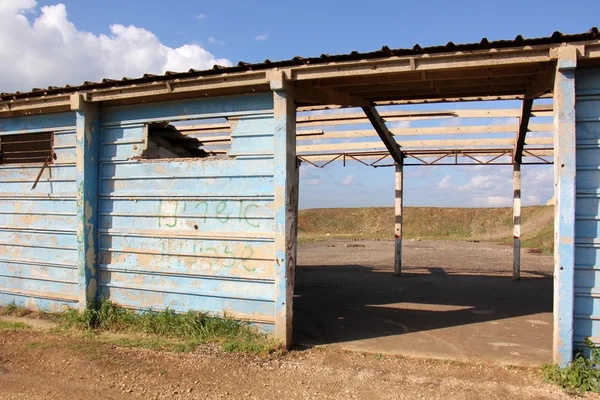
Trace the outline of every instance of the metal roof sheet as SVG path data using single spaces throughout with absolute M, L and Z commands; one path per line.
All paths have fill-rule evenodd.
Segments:
M 403 56 L 457 52 L 463 52 L 479 50 L 496 49 L 587 41 L 600 39 L 600 32 L 596 26 L 586 32 L 575 34 L 566 34 L 556 31 L 551 36 L 539 38 L 523 38 L 520 34 L 514 40 L 505 40 L 489 41 L 485 37 L 478 43 L 456 44 L 449 42 L 445 45 L 437 46 L 422 47 L 416 44 L 411 48 L 397 49 L 390 49 L 387 45 L 376 51 L 362 53 L 355 51 L 345 54 L 333 55 L 323 54 L 318 57 L 303 58 L 298 56 L 288 60 L 276 61 L 266 60 L 261 63 L 249 63 L 241 61 L 235 66 L 227 67 L 216 65 L 211 69 L 205 70 L 190 69 L 186 72 L 177 72 L 167 71 L 164 75 L 146 74 L 139 78 L 104 79 L 100 82 L 91 82 L 87 81 L 78 86 L 67 85 L 62 87 L 50 86 L 44 89 L 36 87 L 29 92 L 0 93 L 0 101 L 7 101 L 21 98 L 42 96 L 117 87 L 144 83 L 166 81 L 175 79 L 205 76 L 251 71 L 306 65 L 314 65 L 335 62 L 355 61 L 376 59 L 397 56 Z

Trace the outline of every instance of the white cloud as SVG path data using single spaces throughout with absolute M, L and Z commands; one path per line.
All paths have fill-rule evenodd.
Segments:
M 342 184 L 346 186 L 347 186 L 352 184 L 354 180 L 354 176 L 352 175 L 348 175 L 344 180 L 343 178 Z
M 205 14 L 199 13 L 201 14 L 198 14 L 194 15 L 194 18 L 198 20 L 203 20 L 207 18 L 207 15 Z
M 475 207 L 508 207 L 512 205 L 513 200 L 511 197 L 495 196 L 489 196 L 485 197 L 475 198 L 473 202 Z
M 266 41 L 269 37 L 270 34 L 266 33 L 264 34 L 260 34 L 255 36 L 255 40 L 260 41 Z
M 37 4 L 35 0 L 1 0 L 0 5 L 0 75 L 0 92 L 27 91 L 34 87 L 55 86 L 69 84 L 76 85 L 88 81 L 97 81 L 103 78 L 137 77 L 147 73 L 163 73 L 168 70 L 185 71 L 191 68 L 200 69 L 211 68 L 214 64 L 231 65 L 229 60 L 216 57 L 205 49 L 195 44 L 188 44 L 175 48 L 164 45 L 154 33 L 142 28 L 117 24 L 110 25 L 110 35 L 96 34 L 79 30 L 68 18 L 66 6 L 62 4 L 41 7 L 40 15 L 31 20 L 26 17 L 37 12 Z
M 215 37 L 211 36 L 208 39 L 208 43 L 210 44 L 214 44 L 222 46 L 226 45 L 224 44 L 226 43 L 222 40 L 216 39 Z
M 452 177 L 451 175 L 447 175 L 441 179 L 437 186 L 442 189 L 446 189 L 451 187 L 452 185 L 452 181 L 451 183 Z
M 391 129 L 396 129 L 409 128 L 411 125 L 411 121 L 409 120 L 403 120 L 399 121 L 394 121 L 387 123 L 388 128 Z

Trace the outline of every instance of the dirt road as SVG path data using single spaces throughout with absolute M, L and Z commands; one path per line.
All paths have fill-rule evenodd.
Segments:
M 337 350 L 330 347 L 294 351 L 284 356 L 271 359 L 237 354 L 224 353 L 214 347 L 205 346 L 192 353 L 170 353 L 131 348 L 120 348 L 93 340 L 24 330 L 12 331 L 2 330 L 0 334 L 0 399 L 123 399 L 127 398 L 162 399 L 428 399 L 569 399 L 570 397 L 554 386 L 542 383 L 534 368 L 504 367 L 472 363 L 463 363 L 392 357 Z

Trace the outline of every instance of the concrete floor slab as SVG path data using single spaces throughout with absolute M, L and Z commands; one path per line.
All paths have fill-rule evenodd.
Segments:
M 511 279 L 512 251 L 509 247 L 485 243 L 433 241 L 405 241 L 403 276 L 393 277 L 393 241 L 349 241 L 335 240 L 304 244 L 299 247 L 294 306 L 294 341 L 301 345 L 334 344 L 345 349 L 387 354 L 430 357 L 443 359 L 487 361 L 504 364 L 540 364 L 552 361 L 552 257 L 523 252 L 522 280 L 516 282 Z

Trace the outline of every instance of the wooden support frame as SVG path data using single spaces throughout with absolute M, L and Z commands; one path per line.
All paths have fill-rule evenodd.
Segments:
M 374 106 L 367 106 L 362 108 L 373 127 L 390 153 L 392 157 L 396 163 L 402 163 L 403 156 L 400 150 L 400 146 L 396 142 L 392 134 L 387 127 L 385 123 L 377 110 Z
M 522 162 L 523 152 L 523 147 L 524 149 L 526 135 L 528 130 L 529 122 L 532 112 L 533 102 L 533 98 L 525 98 L 522 103 L 521 115 L 513 155 L 513 161 L 520 164 Z

